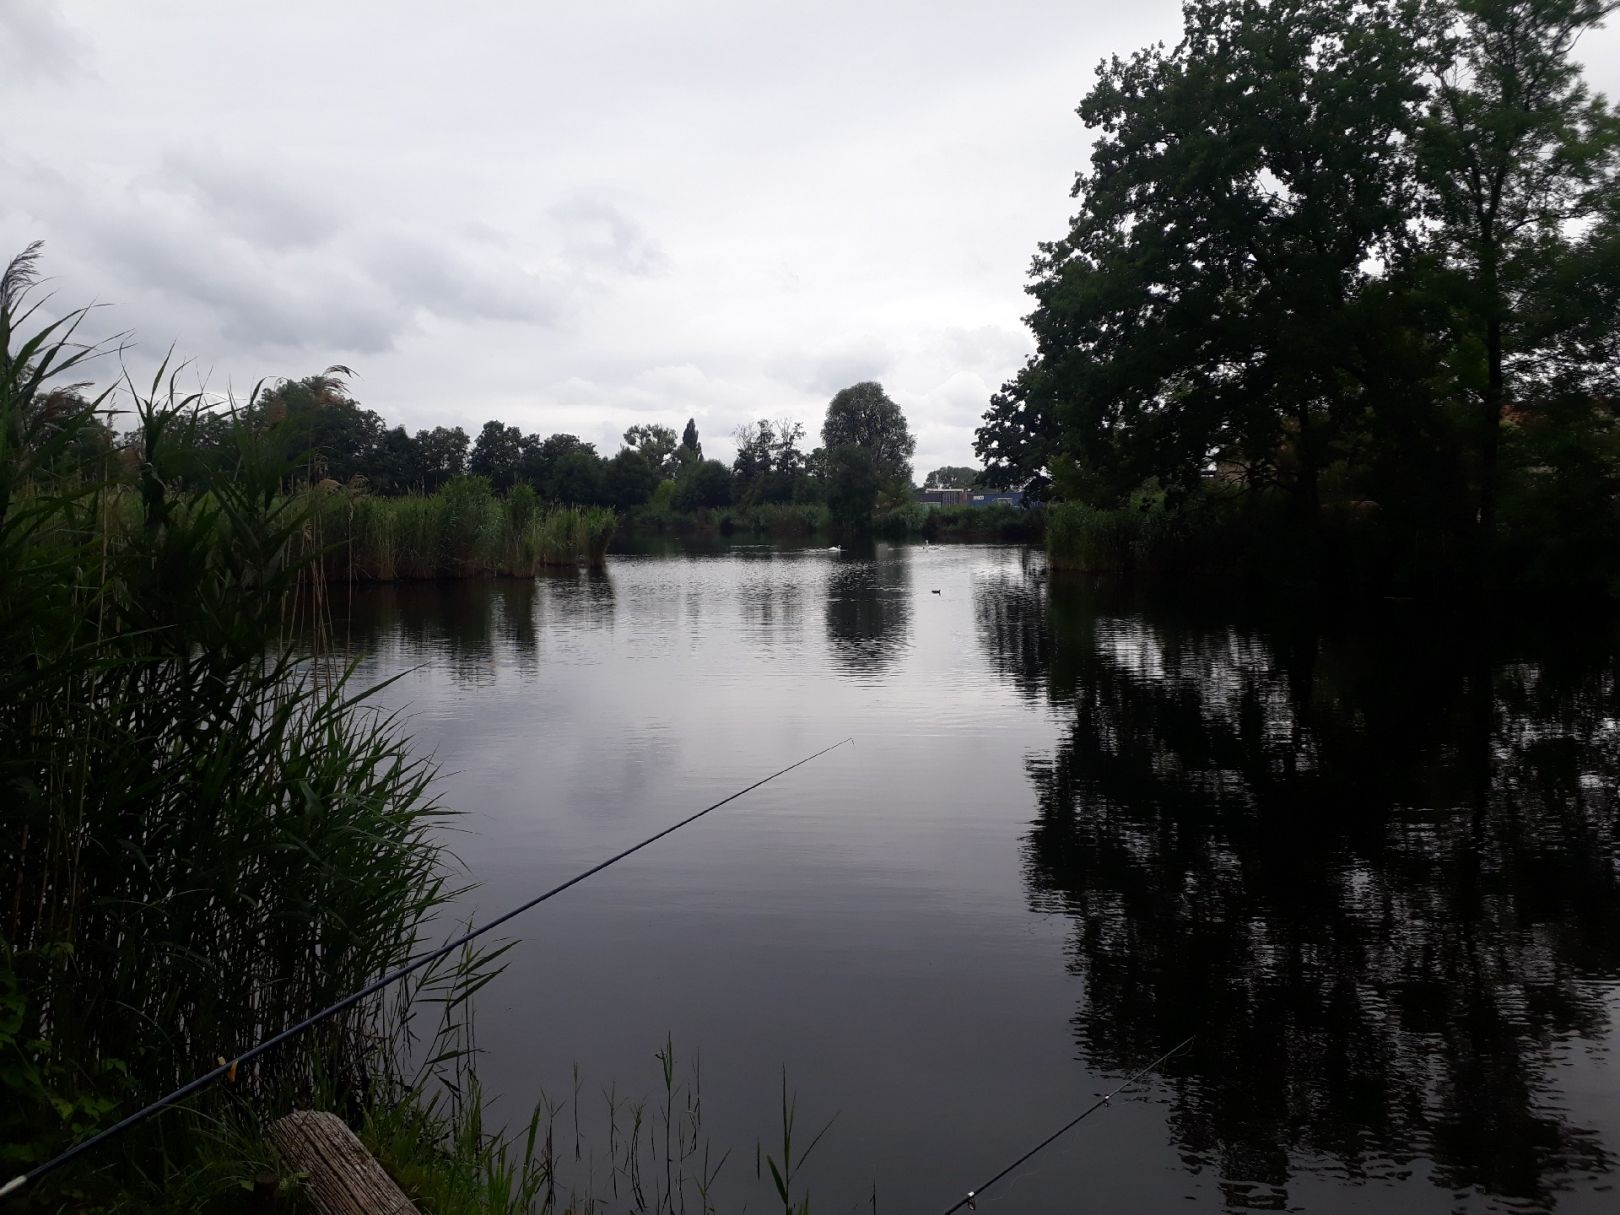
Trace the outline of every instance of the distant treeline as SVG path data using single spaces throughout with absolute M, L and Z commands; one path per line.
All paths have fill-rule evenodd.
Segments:
M 1030 287 L 1037 352 L 993 400 L 975 444 L 991 475 L 1064 504 L 1050 515 L 1053 559 L 1083 568 L 1224 572 L 1389 592 L 1465 585 L 1620 596 L 1620 159 L 1620 117 L 1585 86 L 1573 50 L 1613 5 L 1591 0 L 1188 0 L 1183 40 L 1105 62 L 1078 113 L 1097 136 L 1069 231 L 1038 249 Z
M 818 447 L 806 448 L 806 426 L 792 419 L 755 421 L 734 431 L 738 454 L 730 465 L 705 457 L 695 419 L 689 419 L 681 433 L 660 424 L 638 424 L 625 431 L 621 448 L 608 458 L 574 434 L 524 434 L 518 427 L 490 419 L 473 438 L 458 426 L 410 431 L 387 423 L 349 395 L 350 369 L 339 366 L 305 379 L 276 382 L 239 405 L 195 409 L 189 424 L 195 449 L 229 461 L 241 429 L 270 438 L 299 467 L 294 482 L 334 485 L 371 496 L 435 495 L 463 477 L 479 478 L 502 496 L 523 488 L 544 503 L 641 513 L 663 525 L 709 517 L 718 510 L 741 519 L 770 517 L 801 525 L 865 528 L 879 512 L 890 514 L 912 503 L 911 460 L 916 442 L 899 407 L 876 382 L 860 382 L 835 394 L 827 407 Z M 120 442 L 109 427 L 82 432 L 72 457 L 83 460 L 111 452 Z M 979 470 L 949 466 L 929 473 L 928 484 L 967 484 Z M 65 413 L 83 408 L 82 397 L 59 393 L 54 407 Z

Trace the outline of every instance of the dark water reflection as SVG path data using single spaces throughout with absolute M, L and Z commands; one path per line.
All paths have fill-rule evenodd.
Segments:
M 862 559 L 839 564 L 826 582 L 826 628 L 837 670 L 864 679 L 880 679 L 889 671 L 907 642 L 914 594 L 911 577 L 911 565 L 903 548 L 887 546 L 882 550 L 860 555 Z
M 390 690 L 452 773 L 446 798 L 471 811 L 463 854 L 491 911 L 840 736 L 856 735 L 856 748 L 752 795 L 745 811 L 661 843 L 658 855 L 603 875 L 522 926 L 523 945 L 479 1012 L 482 1043 L 517 1110 L 542 1086 L 566 1092 L 573 1062 L 606 1086 L 671 1033 L 704 1053 L 705 1101 L 720 1145 L 770 1144 L 778 1065 L 788 1064 L 805 1110 L 841 1115 L 814 1174 L 815 1210 L 866 1210 L 876 1181 L 886 1210 L 939 1210 L 1178 1039 L 1196 1033 L 1191 1052 L 979 1203 L 981 1210 L 1109 1209 L 1476 1210 L 1608 1210 L 1620 1146 L 1620 1099 L 1610 1055 L 1620 1003 L 1620 684 L 1612 626 L 1476 629 L 1393 604 L 1352 620 L 1140 598 L 1048 578 L 1041 556 L 1016 548 L 878 546 L 866 552 L 711 545 L 699 555 L 623 555 L 605 573 L 464 586 L 382 588 L 356 597 L 346 628 L 376 675 L 411 672 Z M 729 1182 L 760 1203 L 749 1169 Z
M 1084 989 L 1074 1024 L 1077 1045 L 1092 1063 L 1122 1069 L 1190 1033 L 1198 1037 L 1177 1070 L 1171 1126 L 1190 1159 L 1217 1171 L 1232 1205 L 1284 1207 L 1299 1155 L 1332 1158 L 1350 1177 L 1407 1177 L 1417 1156 L 1431 1160 L 1435 1184 L 1546 1205 L 1570 1174 L 1610 1172 L 1614 1141 L 1547 1100 L 1545 1074 L 1574 1040 L 1603 1038 L 1612 1017 L 1611 989 L 1592 981 L 1620 969 L 1620 800 L 1620 691 L 1611 652 L 1552 635 L 1499 645 L 1452 624 L 1396 615 L 1378 627 L 1320 629 L 1301 617 L 1273 627 L 1142 608 L 1108 613 L 1083 588 L 1008 582 L 981 587 L 977 614 L 987 649 L 1023 689 L 1074 709 L 1056 746 L 1028 760 L 1038 811 L 1026 854 L 1032 906 L 1074 917 L 1069 967 Z

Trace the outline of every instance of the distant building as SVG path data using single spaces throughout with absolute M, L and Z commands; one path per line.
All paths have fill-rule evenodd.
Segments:
M 916 491 L 916 502 L 928 506 L 988 506 L 1000 503 L 1021 507 L 1025 498 L 1021 490 L 999 491 L 984 489 L 942 488 Z

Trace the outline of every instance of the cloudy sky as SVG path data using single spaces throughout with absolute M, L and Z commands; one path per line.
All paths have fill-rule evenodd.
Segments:
M 102 328 L 135 331 L 137 371 L 172 345 L 215 390 L 347 363 L 359 373 L 354 395 L 393 423 L 478 427 L 491 416 L 542 433 L 573 431 L 611 454 L 628 424 L 696 419 L 708 454 L 730 459 L 732 428 L 751 417 L 798 417 L 815 433 L 829 395 L 855 380 L 881 379 L 919 434 L 917 469 L 971 461 L 971 433 L 991 394 L 1026 354 L 1024 276 L 1036 242 L 1060 234 L 1072 206 L 1066 192 L 1090 142 L 1074 111 L 1100 59 L 1179 32 L 1175 0 L 799 3 L 693 0 L 682 3 L 259 3 L 0 0 L 0 252 L 42 237 L 58 301 L 103 301 Z M 1581 48 L 1598 84 L 1620 92 L 1620 33 L 1608 29 Z

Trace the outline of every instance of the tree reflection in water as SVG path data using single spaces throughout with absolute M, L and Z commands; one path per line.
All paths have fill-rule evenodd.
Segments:
M 1598 1134 L 1550 1090 L 1549 1071 L 1563 1051 L 1587 1049 L 1610 1025 L 1603 995 L 1620 967 L 1620 699 L 1612 629 L 1535 640 L 1519 632 L 1492 652 L 1453 623 L 1390 611 L 1377 626 L 1327 627 L 1299 615 L 1285 623 L 1221 622 L 1167 609 L 1111 610 L 1094 590 L 1008 578 L 982 584 L 976 609 L 980 636 L 991 661 L 1026 693 L 1065 707 L 1055 749 L 1027 760 L 1038 812 L 1027 840 L 1026 873 L 1033 906 L 1073 917 L 1069 966 L 1084 988 L 1074 1032 L 1091 1067 L 1127 1071 L 1192 1032 L 1194 1050 L 1173 1069 L 1171 1124 L 1193 1167 L 1215 1169 L 1233 1206 L 1284 1206 L 1291 1174 L 1322 1166 L 1352 1177 L 1401 1177 L 1426 1158 L 1436 1185 L 1547 1205 L 1562 1179 L 1614 1166 Z
M 826 628 L 833 668 L 841 673 L 871 679 L 890 669 L 909 641 L 913 595 L 909 551 L 905 546 L 878 543 L 861 552 L 850 548 L 832 559 L 836 562 L 828 576 L 826 586 Z

